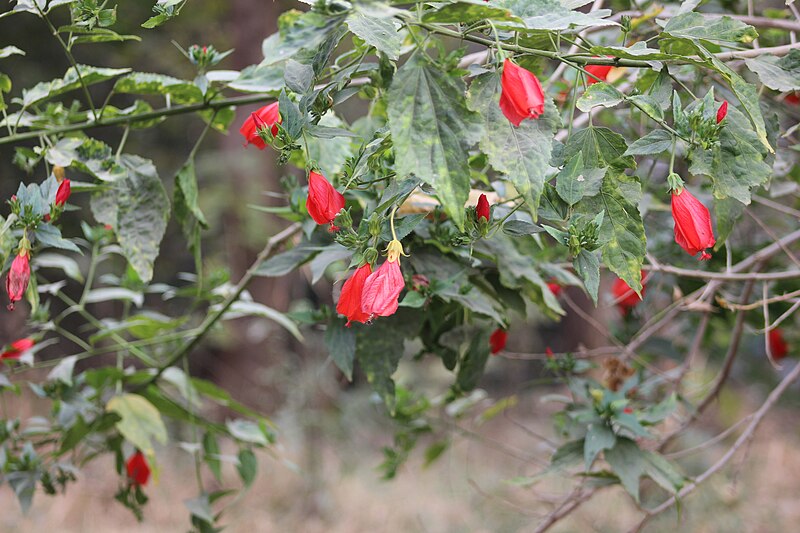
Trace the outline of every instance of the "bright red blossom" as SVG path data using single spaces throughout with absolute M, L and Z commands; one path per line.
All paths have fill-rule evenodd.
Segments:
M 633 414 L 634 411 L 633 410 L 631 407 L 628 406 L 623 409 L 623 413 L 628 414 Z
M 399 259 L 392 260 L 388 258 L 379 268 L 368 276 L 364 282 L 361 298 L 361 310 L 370 320 L 377 316 L 389 316 L 397 312 L 399 295 L 405 286 L 405 282 L 400 269 Z
M 728 102 L 724 100 L 722 104 L 719 108 L 717 112 L 716 119 L 717 124 L 719 124 L 726 117 L 728 109 Z
M 368 276 L 373 272 L 370 263 L 366 263 L 358 268 L 349 279 L 345 281 L 336 308 L 338 313 L 343 315 L 348 319 L 346 324 L 348 328 L 353 321 L 362 323 L 366 323 L 370 318 L 368 314 L 362 311 L 361 300 L 364 284 Z
M 782 331 L 779 329 L 771 329 L 768 334 L 768 340 L 770 351 L 774 360 L 779 360 L 784 358 L 788 353 L 788 345 L 783 337 Z
M 554 358 L 554 353 L 552 349 L 548 346 L 545 349 L 545 353 L 546 357 L 550 359 Z
M 0 355 L 0 359 L 17 359 L 26 351 L 30 349 L 35 345 L 35 341 L 30 338 L 22 338 L 24 339 L 19 339 L 11 343 L 10 347 Z
M 562 293 L 563 287 L 557 283 L 553 282 L 549 282 L 551 283 L 547 283 L 548 288 L 553 295 L 557 297 Z
M 10 302 L 8 309 L 13 311 L 15 303 L 23 298 L 30 279 L 29 251 L 23 249 L 14 259 L 7 275 L 6 284 L 6 288 Z
M 265 149 L 266 145 L 265 141 L 259 136 L 258 131 L 259 127 L 271 127 L 271 132 L 274 137 L 278 134 L 278 129 L 277 124 L 281 123 L 282 119 L 279 113 L 278 101 L 261 108 L 249 116 L 244 122 L 240 129 L 240 133 L 246 138 L 245 146 L 252 144 L 261 150 Z
M 714 246 L 715 242 L 709 210 L 685 188 L 681 190 L 672 192 L 671 206 L 674 223 L 674 234 L 676 243 L 688 253 L 693 256 L 701 252 L 700 260 L 708 260 L 712 256 L 705 250 Z
M 507 332 L 501 328 L 497 328 L 491 335 L 489 339 L 490 349 L 491 354 L 494 355 L 500 352 L 505 349 L 506 344 L 507 340 Z
M 642 282 L 641 299 L 636 293 L 625 281 L 620 278 L 617 278 L 612 286 L 612 291 L 616 305 L 625 314 L 632 308 L 639 304 L 645 295 L 645 290 L 646 272 L 642 271 L 641 276 Z
M 336 190 L 324 176 L 311 170 L 308 180 L 308 196 L 306 204 L 308 213 L 317 224 L 330 224 L 330 231 L 335 231 L 339 229 L 332 223 L 339 212 L 345 205 L 345 200 L 343 195 Z
M 133 455 L 131 455 L 126 464 L 127 475 L 132 484 L 136 486 L 142 486 L 146 485 L 149 479 L 151 471 L 149 466 L 142 452 L 137 450 Z
M 608 75 L 613 68 L 613 65 L 587 65 L 585 68 L 586 72 L 592 76 L 586 76 L 587 85 L 591 85 L 600 81 L 606 81 Z
M 61 207 L 65 205 L 70 196 L 71 192 L 71 183 L 69 179 L 64 179 L 60 184 L 57 191 L 55 199 L 55 205 Z
M 541 84 L 535 75 L 529 71 L 515 64 L 507 58 L 504 63 L 501 79 L 502 91 L 499 104 L 504 116 L 515 126 L 519 126 L 523 120 L 531 118 L 535 119 L 544 113 L 544 94 Z
M 490 219 L 490 206 L 487 198 L 485 194 L 481 194 L 478 200 L 476 207 L 476 216 L 479 221 L 483 219 L 488 222 Z

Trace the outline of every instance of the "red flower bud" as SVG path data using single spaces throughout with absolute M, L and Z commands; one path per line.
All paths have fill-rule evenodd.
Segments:
M 497 328 L 491 335 L 489 339 L 490 349 L 491 354 L 494 355 L 500 352 L 505 349 L 506 344 L 507 340 L 507 332 L 501 328 Z
M 699 260 L 708 260 L 712 256 L 705 250 L 714 246 L 715 242 L 709 210 L 685 188 L 678 192 L 672 191 L 671 205 L 674 222 L 674 231 L 675 241 L 688 253 L 693 256 L 702 251 Z
M 553 295 L 557 297 L 562 293 L 563 287 L 557 283 L 553 282 L 551 282 L 547 284 L 548 288 Z
M 792 105 L 796 105 L 800 104 L 800 94 L 799 96 L 797 92 L 790 92 L 784 99 L 784 101 Z
M 137 486 L 142 486 L 146 485 L 149 479 L 151 471 L 149 466 L 142 452 L 137 450 L 133 455 L 131 455 L 126 464 L 127 475 L 132 485 Z
M 623 409 L 623 413 L 628 414 L 633 414 L 633 409 L 630 407 L 628 406 Z
M 642 300 L 630 286 L 625 281 L 620 278 L 617 278 L 612 286 L 612 292 L 616 304 L 623 314 L 627 314 L 628 311 L 640 303 Z M 645 290 L 646 272 L 641 271 L 642 287 L 641 293 L 642 299 L 645 295 Z
M 585 68 L 586 72 L 592 76 L 586 76 L 587 87 L 599 81 L 606 81 L 608 75 L 613 68 L 613 65 L 587 65 Z
M 11 343 L 10 347 L 0 355 L 0 359 L 17 359 L 26 351 L 30 349 L 35 345 L 35 341 L 30 338 L 22 338 L 24 339 L 19 339 Z
M 550 359 L 554 358 L 554 353 L 552 349 L 548 346 L 545 349 L 545 353 L 546 357 Z
M 724 100 L 722 104 L 719 108 L 717 112 L 716 119 L 717 124 L 719 124 L 726 117 L 728 108 L 728 102 Z
M 55 201 L 55 205 L 61 207 L 65 205 L 71 193 L 71 184 L 69 179 L 64 179 L 60 184 L 57 191 Z
M 265 141 L 259 136 L 258 131 L 259 127 L 271 127 L 271 132 L 273 136 L 278 135 L 278 129 L 277 124 L 281 123 L 282 119 L 279 113 L 278 101 L 261 108 L 249 116 L 244 122 L 240 129 L 240 133 L 246 138 L 245 146 L 252 144 L 262 150 L 266 147 Z
M 390 256 L 377 270 L 368 276 L 364 283 L 361 299 L 361 309 L 368 317 L 368 321 L 377 316 L 390 316 L 396 312 L 399 304 L 398 297 L 405 286 L 405 282 L 400 269 L 399 258 Z
M 502 91 L 499 104 L 504 116 L 515 126 L 519 126 L 522 121 L 529 118 L 537 118 L 544 113 L 544 92 L 538 79 L 534 74 L 506 59 L 504 63 L 501 81 Z
M 490 206 L 487 198 L 485 194 L 481 194 L 478 200 L 476 207 L 476 216 L 478 220 L 483 219 L 488 222 L 490 219 Z
M 788 353 L 788 346 L 783 337 L 782 331 L 779 329 L 771 329 L 768 334 L 768 340 L 770 351 L 774 360 L 779 360 L 784 358 Z
M 351 322 L 366 323 L 370 317 L 368 314 L 362 311 L 361 302 L 364 284 L 368 276 L 373 272 L 370 263 L 366 263 L 357 269 L 350 278 L 345 281 L 336 308 L 338 313 L 345 316 L 348 320 L 345 326 L 350 327 Z
M 15 302 L 22 299 L 27 288 L 30 278 L 29 252 L 23 249 L 14 259 L 7 275 L 6 284 L 6 288 L 10 302 L 8 309 L 13 311 Z
M 308 196 L 306 204 L 308 213 L 317 224 L 330 224 L 330 231 L 339 230 L 332 223 L 338 213 L 345 205 L 345 200 L 342 194 L 337 191 L 324 176 L 311 170 L 308 180 Z

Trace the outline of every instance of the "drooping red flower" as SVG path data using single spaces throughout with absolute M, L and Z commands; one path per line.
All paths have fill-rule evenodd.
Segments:
M 273 136 L 278 135 L 278 129 L 277 125 L 282 122 L 278 107 L 278 101 L 261 108 L 249 116 L 244 122 L 240 129 L 240 133 L 246 138 L 245 146 L 252 144 L 261 150 L 265 149 L 266 145 L 265 141 L 258 135 L 258 128 L 271 127 L 271 132 Z
M 0 354 L 0 359 L 17 359 L 26 351 L 30 349 L 35 345 L 35 341 L 30 338 L 23 338 L 12 342 L 7 350 Z
M 345 205 L 345 200 L 343 195 L 337 191 L 325 177 L 317 172 L 310 171 L 308 181 L 308 195 L 306 205 L 308 213 L 317 224 L 330 224 L 330 231 L 335 231 L 339 229 L 333 225 L 333 221 L 338 213 Z
M 506 344 L 507 340 L 507 331 L 501 328 L 498 328 L 491 334 L 489 339 L 490 349 L 491 354 L 495 355 L 505 349 Z
M 726 117 L 728 109 L 728 102 L 724 100 L 722 104 L 719 108 L 717 112 L 716 119 L 717 124 L 719 124 Z
M 608 75 L 613 68 L 613 65 L 587 65 L 585 69 L 587 73 L 591 74 L 591 76 L 586 76 L 587 87 L 599 81 L 606 81 Z
M 57 191 L 55 201 L 55 206 L 63 207 L 66 203 L 70 196 L 71 192 L 71 183 L 69 179 L 64 179 L 60 184 Z
M 350 327 L 351 322 L 366 323 L 370 317 L 368 314 L 362 311 L 361 302 L 364 284 L 368 276 L 373 272 L 370 263 L 366 263 L 355 271 L 351 277 L 345 281 L 336 308 L 338 313 L 345 316 L 348 320 L 345 326 Z
M 364 283 L 361 298 L 361 309 L 371 320 L 377 316 L 390 316 L 396 312 L 399 304 L 399 296 L 406 284 L 401 272 L 399 258 L 403 251 L 402 244 L 394 238 L 387 246 L 387 259 L 377 270 L 368 276 Z
M 544 92 L 538 79 L 533 73 L 517 65 L 507 58 L 504 63 L 501 81 L 502 90 L 499 105 L 506 118 L 515 126 L 519 126 L 523 120 L 531 118 L 535 119 L 544 113 Z
M 674 235 L 676 243 L 688 253 L 693 256 L 701 252 L 700 260 L 709 260 L 712 256 L 705 249 L 714 247 L 715 243 L 709 210 L 685 188 L 678 191 L 672 190 L 671 205 L 674 222 Z
M 548 282 L 550 283 L 547 283 L 548 288 L 553 295 L 557 297 L 562 293 L 563 287 L 557 283 L 553 282 Z
M 143 452 L 137 450 L 134 454 L 132 454 L 126 463 L 126 468 L 128 477 L 131 483 L 136 486 L 142 486 L 146 485 L 149 479 L 151 471 Z
M 487 223 L 490 219 L 490 206 L 487 198 L 485 194 L 481 194 L 478 200 L 476 207 L 476 216 L 479 222 L 483 218 Z
M 783 337 L 782 331 L 779 329 L 771 329 L 768 334 L 768 340 L 770 351 L 774 360 L 779 360 L 785 357 L 788 353 L 788 345 Z
M 612 286 L 612 295 L 613 293 L 615 303 L 623 314 L 627 314 L 627 312 L 641 302 L 645 295 L 646 271 L 641 271 L 642 288 L 641 292 L 642 300 L 636 293 L 625 281 L 620 278 L 617 278 Z
M 29 251 L 25 250 L 21 250 L 15 257 L 8 272 L 6 282 L 6 288 L 10 302 L 8 309 L 13 311 L 15 303 L 23 298 L 30 279 Z

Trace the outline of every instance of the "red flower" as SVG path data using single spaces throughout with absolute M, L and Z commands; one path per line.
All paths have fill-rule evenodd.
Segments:
M 308 180 L 308 196 L 306 204 L 308 213 L 317 224 L 330 224 L 330 231 L 339 230 L 333 225 L 333 221 L 338 213 L 345 205 L 345 200 L 342 194 L 337 191 L 324 176 L 311 170 Z
M 537 118 L 544 113 L 544 94 L 541 84 L 534 74 L 506 59 L 504 63 L 501 81 L 502 91 L 499 104 L 504 116 L 515 126 L 519 126 L 522 121 L 529 118 Z
M 382 265 L 365 280 L 361 297 L 361 311 L 367 315 L 369 320 L 376 316 L 390 316 L 396 312 L 399 304 L 398 298 L 405 285 L 401 271 L 398 257 L 393 260 L 391 254 Z
M 628 414 L 633 414 L 633 409 L 630 407 L 628 406 L 623 409 L 623 413 Z
M 271 127 L 271 132 L 274 137 L 278 134 L 278 129 L 277 124 L 281 123 L 282 119 L 279 113 L 278 101 L 261 108 L 249 116 L 244 122 L 240 129 L 240 133 L 246 138 L 245 146 L 252 144 L 262 150 L 266 147 L 266 142 L 258 135 L 258 128 Z
M 491 354 L 494 355 L 500 352 L 505 349 L 506 344 L 507 340 L 507 332 L 501 328 L 497 328 L 491 335 L 489 339 L 490 349 Z
M 370 318 L 368 314 L 362 311 L 361 304 L 361 299 L 364 285 L 367 278 L 372 272 L 371 264 L 367 263 L 357 269 L 353 274 L 344 284 L 336 308 L 338 313 L 346 316 L 347 320 L 346 326 L 349 327 L 352 321 L 364 323 Z
M 548 346 L 545 349 L 545 353 L 546 357 L 550 359 L 554 358 L 554 353 L 552 349 Z
M 30 349 L 35 345 L 35 341 L 30 338 L 22 338 L 24 339 L 19 339 L 11 343 L 10 347 L 0 355 L 0 359 L 18 359 L 22 353 Z
M 557 283 L 553 282 L 551 282 L 547 284 L 548 288 L 553 295 L 557 297 L 562 293 L 563 287 Z
M 126 464 L 127 475 L 132 484 L 136 486 L 142 486 L 146 485 L 149 479 L 151 471 L 149 466 L 143 454 L 138 450 L 132 455 L 131 455 Z
M 490 219 L 490 206 L 487 198 L 485 194 L 481 194 L 478 200 L 476 207 L 476 216 L 479 222 L 483 218 L 487 223 Z
M 770 351 L 774 360 L 779 360 L 785 357 L 788 353 L 788 346 L 782 335 L 782 331 L 779 329 L 771 329 L 768 334 L 768 340 Z
M 57 191 L 55 201 L 55 205 L 61 207 L 65 205 L 71 193 L 71 184 L 69 179 L 64 179 L 60 184 Z
M 29 251 L 23 249 L 14 259 L 7 275 L 6 283 L 6 287 L 10 302 L 8 309 L 13 311 L 15 303 L 23 298 L 30 279 Z
M 728 108 L 728 102 L 724 100 L 722 104 L 719 108 L 717 112 L 716 119 L 717 124 L 719 124 L 726 117 Z
M 685 188 L 678 191 L 672 190 L 671 206 L 673 218 L 675 223 L 674 228 L 675 241 L 688 253 L 693 256 L 702 251 L 699 260 L 708 260 L 712 255 L 704 250 L 715 246 L 715 240 L 712 228 L 710 215 L 708 209 Z
M 628 311 L 637 305 L 642 301 L 636 293 L 625 281 L 620 278 L 617 278 L 612 287 L 612 291 L 616 304 L 623 314 L 627 314 Z M 641 271 L 642 287 L 641 293 L 642 299 L 645 295 L 645 288 L 646 272 Z
M 785 97 L 784 101 L 789 104 L 796 105 L 800 104 L 800 95 L 799 95 L 795 92 L 791 92 Z
M 587 65 L 585 68 L 586 72 L 592 76 L 586 76 L 587 87 L 599 81 L 606 81 L 609 73 L 613 68 L 613 65 Z

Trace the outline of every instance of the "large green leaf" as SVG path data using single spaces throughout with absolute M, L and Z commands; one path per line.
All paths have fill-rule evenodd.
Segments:
M 561 198 L 570 205 L 574 205 L 584 197 L 589 196 L 593 196 L 599 192 L 606 172 L 606 168 L 585 168 L 582 154 L 579 152 L 570 159 L 562 170 L 558 174 L 556 178 L 556 190 Z
M 453 74 L 442 72 L 441 68 L 431 62 L 424 54 L 417 53 L 396 74 L 389 91 L 388 115 L 396 156 L 397 173 L 401 178 L 412 174 L 433 186 L 439 199 L 447 213 L 459 228 L 463 228 L 464 218 L 464 205 L 468 198 L 470 186 L 470 175 L 467 150 L 481 138 L 483 128 L 479 116 L 468 109 L 464 97 L 465 87 L 461 78 Z
M 150 402 L 140 395 L 132 394 L 122 394 L 111 398 L 106 405 L 106 411 L 117 413 L 121 418 L 115 425 L 122 436 L 137 448 L 147 455 L 153 455 L 154 451 L 152 444 L 152 438 L 163 444 L 167 443 L 167 433 L 159 411 Z
M 157 95 L 170 96 L 174 102 L 183 103 L 193 103 L 203 101 L 203 95 L 200 89 L 192 82 L 160 74 L 134 72 L 119 79 L 114 86 L 115 93 L 146 95 Z
M 769 179 L 771 168 L 765 161 L 767 155 L 764 147 L 746 119 L 736 108 L 729 107 L 727 118 L 720 134 L 720 142 L 707 151 L 696 150 L 690 153 L 691 165 L 689 169 L 694 175 L 703 174 L 712 178 L 714 187 L 714 197 L 718 199 L 733 198 L 746 205 L 751 202 L 751 189 L 764 183 Z
M 563 157 L 567 161 L 579 153 L 583 155 L 584 168 L 600 168 L 610 166 L 621 168 L 635 167 L 635 163 L 632 157 L 624 156 L 627 146 L 624 137 L 605 127 L 590 126 L 584 129 L 574 133 L 569 139 L 564 148 Z
M 125 177 L 116 181 L 111 188 L 95 195 L 92 200 L 92 211 L 99 222 L 112 225 L 115 231 L 124 255 L 141 279 L 146 283 L 152 279 L 154 262 L 159 252 L 160 243 L 165 231 L 170 211 L 170 206 L 167 194 L 152 162 L 135 155 L 123 155 L 120 159 L 120 166 L 125 169 Z
M 229 87 L 241 92 L 266 93 L 279 93 L 284 86 L 284 68 L 282 62 L 281 64 L 253 65 L 243 69 L 238 77 L 227 85 Z
M 559 114 L 551 100 L 547 99 L 544 114 L 537 119 L 524 121 L 516 128 L 505 118 L 499 106 L 499 99 L 501 90 L 499 73 L 487 73 L 476 78 L 470 87 L 469 106 L 472 110 L 479 112 L 484 119 L 484 134 L 480 142 L 480 149 L 486 153 L 492 166 L 497 170 L 504 173 L 526 200 L 535 218 L 546 177 L 552 170 L 549 164 L 554 136 L 561 123 Z
M 22 104 L 26 107 L 67 92 L 81 88 L 81 81 L 87 86 L 99 83 L 130 72 L 130 68 L 117 69 L 96 67 L 79 64 L 77 72 L 74 67 L 70 67 L 62 78 L 39 83 L 30 89 L 23 90 Z
M 610 427 L 602 420 L 598 419 L 588 425 L 587 433 L 584 440 L 584 457 L 585 469 L 588 471 L 598 454 L 602 451 L 614 447 L 616 440 L 616 436 Z
M 262 51 L 265 58 L 260 65 L 264 66 L 280 63 L 293 57 L 303 50 L 316 51 L 341 25 L 345 18 L 344 15 L 328 16 L 312 10 L 296 16 L 296 12 L 287 12 L 279 20 L 279 32 L 267 37 L 262 43 Z
M 615 106 L 624 100 L 624 95 L 612 85 L 604 82 L 598 82 L 589 86 L 577 101 L 576 105 L 581 111 L 588 112 L 594 107 L 601 106 L 606 108 Z
M 199 194 L 194 160 L 192 156 L 179 171 L 175 178 L 175 185 L 173 195 L 174 212 L 176 220 L 181 226 L 184 236 L 187 240 L 188 246 L 195 256 L 196 266 L 200 268 L 200 230 L 207 227 L 206 219 L 199 206 Z
M 500 7 L 496 7 L 480 0 L 462 0 L 447 4 L 442 5 L 435 10 L 425 14 L 422 21 L 426 22 L 443 23 L 470 22 L 487 19 L 507 21 L 513 16 L 509 9 Z
M 670 18 L 662 32 L 672 37 L 703 41 L 716 44 L 723 43 L 750 43 L 759 36 L 756 30 L 751 26 L 727 16 L 715 17 L 706 15 L 692 11 Z
M 87 138 L 71 138 L 63 138 L 46 151 L 46 159 L 51 164 L 67 168 L 71 167 L 103 181 L 113 182 L 124 178 L 126 171 L 115 159 L 111 147 L 98 140 Z
M 594 26 L 601 26 L 616 25 L 614 21 L 604 20 L 611 15 L 611 9 L 596 9 L 587 14 L 567 7 L 569 3 L 556 0 L 496 0 L 492 5 L 508 9 L 517 17 L 523 19 L 525 28 L 533 30 L 564 30 L 575 27 L 580 28 Z M 518 28 L 517 24 L 501 23 L 497 26 Z
M 605 458 L 615 473 L 619 478 L 623 486 L 633 497 L 637 503 L 639 500 L 639 482 L 640 478 L 645 472 L 647 466 L 643 452 L 639 448 L 634 441 L 626 438 L 618 438 L 613 448 L 605 451 Z
M 646 239 L 642 219 L 637 207 L 641 192 L 641 186 L 637 178 L 628 176 L 621 172 L 610 170 L 604 178 L 600 193 L 593 197 L 585 198 L 575 206 L 578 212 L 592 218 L 601 211 L 605 212 L 599 236 L 599 243 L 602 247 L 603 260 L 610 270 L 616 274 L 638 293 L 641 289 L 641 270 L 646 250 Z
M 337 318 L 329 322 L 325 337 L 325 342 L 332 359 L 336 365 L 349 381 L 352 381 L 353 368 L 355 356 L 356 344 L 356 336 L 354 330 L 345 326 L 345 321 Z
M 668 149 L 672 146 L 673 138 L 671 134 L 665 130 L 657 129 L 649 132 L 641 138 L 635 140 L 627 149 L 624 155 L 651 155 L 658 154 Z
M 374 47 L 379 51 L 385 53 L 391 60 L 398 60 L 402 43 L 402 39 L 398 33 L 399 24 L 394 21 L 391 16 L 387 17 L 373 16 L 373 14 L 357 8 L 352 14 L 347 17 L 346 23 L 352 33 L 353 33 L 363 40 L 367 45 Z
M 800 90 L 800 50 L 793 49 L 785 56 L 780 58 L 775 56 L 766 54 L 753 58 L 749 58 L 745 60 L 747 65 L 750 70 L 757 74 L 762 83 L 771 89 L 784 92 L 787 91 Z

